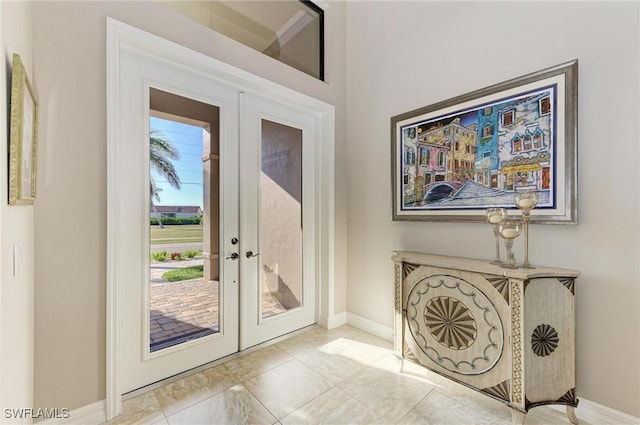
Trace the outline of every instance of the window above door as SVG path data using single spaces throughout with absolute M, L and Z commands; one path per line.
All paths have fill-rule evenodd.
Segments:
M 187 0 L 185 1 L 163 1 L 159 3 L 190 19 L 229 37 L 284 63 L 323 81 L 324 79 L 324 11 L 311 1 L 301 0 L 274 1 L 270 0 L 257 1 L 237 0 L 209 1 Z

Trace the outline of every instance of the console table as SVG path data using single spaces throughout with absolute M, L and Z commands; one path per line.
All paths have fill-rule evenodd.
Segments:
M 522 424 L 526 412 L 533 407 L 549 404 L 566 405 L 568 418 L 574 424 L 578 424 L 574 409 L 577 405 L 575 378 L 575 281 L 580 271 L 536 266 L 532 269 L 508 269 L 480 260 L 412 252 L 399 251 L 392 254 L 395 270 L 395 297 L 394 350 L 397 355 L 420 364 L 431 370 L 505 403 L 513 409 L 513 421 Z

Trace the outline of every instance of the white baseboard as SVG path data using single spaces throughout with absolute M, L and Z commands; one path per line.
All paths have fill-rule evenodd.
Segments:
M 373 321 L 357 315 L 352 313 L 346 312 L 346 322 L 351 325 L 372 334 L 389 341 L 393 341 L 393 335 L 394 333 L 393 328 L 385 326 Z
M 600 404 L 583 398 L 578 395 L 579 403 L 576 412 L 577 419 L 596 425 L 640 425 L 640 418 L 639 418 Z M 556 405 L 549 405 L 554 409 L 563 412 L 567 411 L 564 406 Z
M 328 329 L 332 329 L 338 327 L 347 323 L 347 312 L 345 311 L 346 312 L 339 313 L 332 316 L 328 318 L 326 328 Z
M 347 323 L 347 312 L 342 312 L 334 315 L 327 318 L 319 318 L 317 322 L 318 325 L 326 329 L 332 329 Z
M 37 425 L 96 425 L 104 423 L 106 420 L 106 412 L 105 408 L 106 404 L 105 400 L 103 400 L 69 411 L 69 418 L 54 418 L 39 422 Z

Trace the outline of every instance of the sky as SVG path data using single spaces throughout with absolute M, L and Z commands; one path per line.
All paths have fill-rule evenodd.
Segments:
M 203 132 L 202 128 L 163 119 L 150 117 L 150 131 L 158 131 L 166 138 L 171 141 L 181 154 L 181 159 L 172 162 L 182 182 L 181 189 L 177 190 L 169 185 L 165 179 L 152 170 L 152 175 L 158 187 L 162 189 L 159 202 L 154 200 L 156 205 L 177 206 L 198 206 L 203 207 L 203 185 L 202 176 L 203 172 L 202 161 L 202 136 Z

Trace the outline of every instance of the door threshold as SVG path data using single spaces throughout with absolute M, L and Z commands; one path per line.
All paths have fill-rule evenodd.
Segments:
M 188 370 L 126 393 L 122 395 L 122 400 L 124 401 L 145 393 L 149 392 L 184 378 L 244 355 L 249 354 L 262 348 L 278 343 L 282 341 L 320 327 L 318 324 L 313 324 L 275 338 L 249 348 L 223 357 L 194 368 Z

